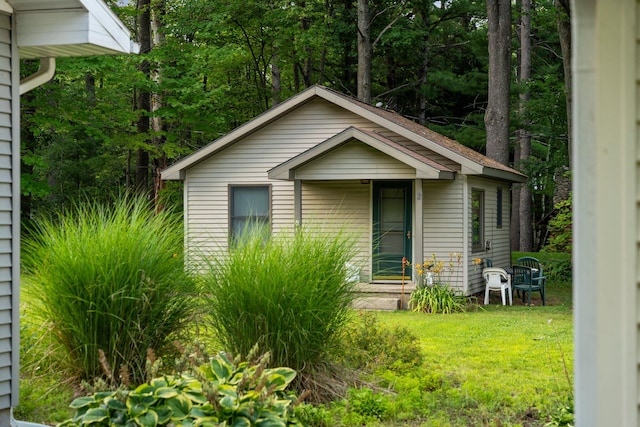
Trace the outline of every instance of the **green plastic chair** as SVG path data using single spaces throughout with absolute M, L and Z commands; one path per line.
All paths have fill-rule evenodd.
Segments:
M 534 272 L 531 267 L 520 265 L 514 265 L 512 268 L 512 291 L 517 292 L 518 295 L 521 290 L 522 292 L 522 301 L 525 302 L 525 293 L 527 296 L 527 304 L 531 306 L 531 294 L 534 292 L 540 292 L 543 307 L 545 304 L 545 287 L 544 289 L 545 280 L 536 280 L 533 276 Z
M 544 288 L 546 281 L 546 277 L 544 276 L 543 269 L 542 265 L 538 259 L 528 256 L 527 256 L 516 259 L 516 265 L 524 266 L 532 268 L 532 278 L 535 284 Z

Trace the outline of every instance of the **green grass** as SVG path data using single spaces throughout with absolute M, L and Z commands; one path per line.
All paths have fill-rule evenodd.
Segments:
M 386 335 L 392 339 L 415 340 L 422 354 L 420 364 L 395 363 L 387 357 L 366 359 L 384 361 L 377 366 L 368 366 L 366 380 L 378 386 L 350 391 L 344 400 L 310 411 L 315 414 L 312 418 L 330 426 L 517 426 L 542 427 L 567 401 L 571 394 L 573 357 L 571 285 L 565 282 L 550 280 L 547 291 L 548 306 L 541 307 L 538 296 L 533 307 L 523 306 L 519 300 L 512 307 L 499 305 L 499 294 L 492 294 L 491 305 L 467 312 L 443 315 L 406 312 L 380 312 L 375 315 L 381 327 L 392 329 L 404 328 L 408 333 Z M 23 361 L 22 401 L 17 411 L 19 419 L 38 422 L 63 420 L 71 414 L 62 407 L 70 402 L 71 385 L 62 383 L 63 377 L 37 356 L 38 351 L 55 351 L 50 342 L 37 340 L 44 331 L 26 317 L 23 321 Z M 362 317 L 354 316 L 352 322 L 361 322 Z M 403 354 L 401 350 L 392 357 L 399 359 Z M 413 351 L 416 347 L 406 346 Z

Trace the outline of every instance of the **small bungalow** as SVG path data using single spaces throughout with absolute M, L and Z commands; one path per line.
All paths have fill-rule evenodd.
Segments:
M 435 257 L 449 266 L 447 281 L 465 294 L 473 294 L 485 289 L 475 258 L 491 258 L 495 266 L 508 266 L 510 261 L 509 234 L 510 184 L 525 181 L 524 175 L 448 138 L 384 108 L 377 108 L 321 86 L 314 86 L 280 104 L 164 170 L 162 180 L 184 180 L 185 245 L 201 254 L 227 246 L 234 233 L 251 217 L 268 223 L 274 233 L 311 221 L 322 222 L 329 229 L 347 226 L 358 235 L 358 246 L 352 262 L 358 267 L 358 277 L 363 293 L 387 295 L 391 308 L 398 308 L 400 292 L 409 291 L 416 272 L 409 268 L 402 277 L 402 258 L 417 263 Z

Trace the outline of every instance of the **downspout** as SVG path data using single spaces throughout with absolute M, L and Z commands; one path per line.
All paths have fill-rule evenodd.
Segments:
M 26 77 L 20 81 L 19 90 L 20 96 L 50 81 L 53 77 L 55 73 L 56 64 L 54 56 L 47 58 L 41 58 L 39 68 L 36 72 Z

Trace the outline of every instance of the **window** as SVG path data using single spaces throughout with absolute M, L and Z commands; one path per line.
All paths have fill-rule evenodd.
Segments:
M 498 187 L 497 189 L 497 193 L 496 200 L 497 198 L 496 215 L 496 227 L 498 228 L 502 228 L 502 206 L 503 202 L 502 197 L 503 196 L 502 187 Z
M 472 192 L 472 247 L 473 252 L 476 252 L 484 250 L 484 191 L 473 189 Z
M 266 185 L 264 186 L 230 186 L 229 191 L 230 211 L 229 215 L 230 221 L 230 233 L 231 241 L 234 242 L 244 233 L 251 232 L 257 228 L 264 227 L 268 232 L 268 227 L 270 220 L 270 186 Z

